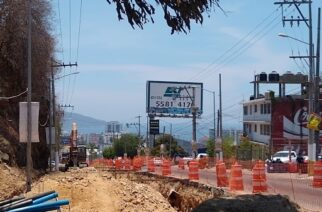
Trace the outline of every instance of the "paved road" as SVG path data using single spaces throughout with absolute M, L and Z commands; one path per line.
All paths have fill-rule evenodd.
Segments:
M 266 173 L 268 189 L 268 194 L 277 194 L 286 195 L 293 201 L 299 204 L 303 208 L 315 211 L 322 211 L 322 188 L 313 188 L 312 185 L 313 177 L 306 176 L 308 174 L 286 173 Z M 208 169 L 199 170 L 199 182 L 210 185 L 215 186 L 217 185 L 215 170 L 214 168 Z M 243 174 L 244 192 L 236 192 L 239 194 L 252 194 L 252 172 L 249 170 L 243 169 Z M 188 172 L 187 167 L 183 170 L 179 169 L 178 166 L 171 166 L 171 176 L 174 177 L 184 179 L 188 179 Z M 161 167 L 156 167 L 156 173 L 162 175 Z

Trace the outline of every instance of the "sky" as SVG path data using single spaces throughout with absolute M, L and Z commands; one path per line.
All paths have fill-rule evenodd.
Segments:
M 161 9 L 156 6 L 155 24 L 147 23 L 142 30 L 138 28 L 133 29 L 126 19 L 119 22 L 114 4 L 110 5 L 104 0 L 52 0 L 53 12 L 53 33 L 57 40 L 56 58 L 65 63 L 77 63 L 78 67 L 64 68 L 58 76 L 63 76 L 75 72 L 81 73 L 56 79 L 56 94 L 60 105 L 73 105 L 73 109 L 65 106 L 66 111 L 80 114 L 107 121 L 118 121 L 122 123 L 138 123 L 138 116 L 142 116 L 141 121 L 143 129 L 146 122 L 146 84 L 147 80 L 193 82 L 202 82 L 204 89 L 216 92 L 216 111 L 219 106 L 219 74 L 221 74 L 222 88 L 223 128 L 242 129 L 242 102 L 248 100 L 253 91 L 253 87 L 250 82 L 254 79 L 254 75 L 263 72 L 270 73 L 274 70 L 283 75 L 286 71 L 308 73 L 308 68 L 305 61 L 288 59 L 290 55 L 305 55 L 307 51 L 307 45 L 291 39 L 279 37 L 280 32 L 304 41 L 308 42 L 308 27 L 302 22 L 298 27 L 295 22 L 292 28 L 288 22 L 283 28 L 282 19 L 282 9 L 271 0 L 233 0 L 219 1 L 225 13 L 217 8 L 211 13 L 209 19 L 206 15 L 202 25 L 192 24 L 189 34 L 175 33 L 171 36 L 171 30 L 163 19 Z M 204 113 L 197 121 L 198 137 L 205 135 L 205 129 L 212 128 L 213 124 L 213 93 L 204 91 Z M 162 118 L 161 122 L 169 131 L 169 126 L 172 122 L 174 127 L 181 126 L 172 132 L 183 138 L 188 134 L 182 132 L 182 128 L 191 128 L 191 119 L 170 119 Z M 314 0 L 312 5 L 314 42 L 316 39 L 316 25 L 318 1 Z M 288 17 L 299 15 L 293 6 L 284 8 L 283 14 Z M 261 87 L 261 93 L 278 88 L 266 85 Z M 296 93 L 300 89 L 296 87 L 287 88 L 287 93 Z M 302 5 L 301 9 L 306 16 L 308 8 Z

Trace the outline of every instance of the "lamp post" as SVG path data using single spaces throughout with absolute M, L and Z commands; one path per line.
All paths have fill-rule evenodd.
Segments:
M 292 56 L 289 58 L 308 58 L 309 60 L 309 77 L 308 88 L 309 96 L 308 109 L 308 113 L 311 114 L 314 112 L 318 114 L 319 114 L 319 92 L 320 94 L 319 87 L 319 73 L 318 68 L 316 73 L 314 73 L 315 66 L 314 65 L 314 58 L 317 56 L 314 56 L 314 46 L 312 40 L 312 22 L 310 17 L 309 30 L 309 42 L 306 42 L 288 35 L 281 33 L 278 34 L 278 36 L 292 39 L 307 45 L 309 46 L 309 55 L 307 56 Z M 314 144 L 315 142 L 318 147 L 319 141 L 319 131 L 314 132 L 314 130 L 310 129 L 309 128 L 308 143 L 308 155 L 309 161 L 315 161 L 316 157 L 316 150 Z M 310 12 L 311 14 L 311 7 L 309 7 Z
M 213 119 L 213 127 L 214 133 L 213 131 L 214 141 L 216 138 L 216 129 L 215 131 L 216 127 L 216 117 L 215 113 L 216 114 L 215 99 L 215 91 L 213 91 L 203 88 L 202 90 L 206 91 L 207 92 L 212 93 L 213 97 L 213 110 L 214 114 Z

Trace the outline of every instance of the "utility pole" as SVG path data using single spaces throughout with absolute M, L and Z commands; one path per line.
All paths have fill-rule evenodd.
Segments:
M 26 184 L 26 188 L 27 192 L 31 191 L 31 182 L 32 184 L 31 175 L 32 164 L 31 149 L 31 123 L 32 125 L 31 118 L 31 102 L 32 84 L 32 80 L 31 59 L 31 23 L 32 25 L 31 16 L 31 8 L 32 0 L 29 0 L 28 9 L 28 62 L 28 66 L 27 70 L 28 74 L 27 80 L 28 82 L 27 103 L 28 110 L 27 111 L 27 139 L 26 157 L 27 161 L 26 168 L 26 178 L 27 183 Z
M 49 89 L 49 125 L 48 129 L 50 130 L 48 131 L 49 137 L 49 142 L 50 158 L 50 164 L 49 162 L 50 173 L 52 170 L 52 142 L 53 144 L 52 137 L 52 125 L 53 127 L 52 121 L 53 117 L 52 116 L 53 107 L 52 102 L 52 98 L 51 85 L 51 81 L 49 78 L 49 86 L 50 84 Z
M 172 136 L 172 123 L 170 123 L 170 138 L 169 151 L 170 159 L 171 157 L 171 150 Z
M 55 170 L 58 171 L 59 169 L 59 151 L 60 147 L 59 140 L 57 135 L 55 125 L 56 127 L 56 112 L 55 93 L 55 82 L 54 73 L 53 69 L 59 67 L 68 67 L 77 66 L 77 63 L 71 64 L 72 63 L 64 64 L 53 64 L 53 59 L 52 61 L 51 68 L 51 72 L 52 94 L 52 98 L 53 116 L 53 122 L 55 137 Z
M 140 141 L 141 136 L 141 132 L 140 128 L 141 128 L 140 124 L 140 120 L 141 116 L 139 116 L 141 115 L 137 116 L 139 125 L 139 130 L 138 135 Z
M 285 1 L 277 2 L 273 3 L 282 6 L 282 13 L 284 4 L 288 6 L 294 5 L 296 8 L 300 16 L 297 18 L 293 18 L 293 15 L 290 19 L 283 16 L 283 26 L 285 26 L 285 22 L 290 22 L 291 28 L 295 22 L 298 26 L 300 22 L 304 22 L 307 26 L 309 30 L 309 56 L 291 56 L 290 58 L 309 58 L 309 70 L 308 95 L 309 99 L 308 106 L 308 113 L 311 114 L 314 112 L 318 112 L 319 108 L 316 108 L 315 103 L 317 97 L 316 94 L 316 84 L 314 81 L 314 52 L 313 42 L 312 25 L 312 1 L 302 0 L 296 1 Z M 319 136 L 314 136 L 314 131 L 311 129 L 309 129 L 308 140 L 308 153 L 309 161 L 315 161 L 315 156 L 316 152 L 314 142 L 320 142 L 314 140 Z M 305 17 L 299 7 L 302 5 L 308 5 L 309 13 L 308 18 Z M 309 166 L 309 173 L 311 169 Z
M 317 41 L 316 60 L 316 66 L 315 85 L 315 103 L 316 113 L 319 114 L 320 106 L 319 102 L 320 96 L 320 78 L 319 74 L 320 70 L 320 30 L 321 8 L 318 8 L 318 14 L 317 33 Z M 318 156 L 321 152 L 320 145 L 320 139 L 319 137 L 320 131 L 315 131 L 315 139 L 314 139 L 316 142 L 316 160 L 318 160 Z
M 221 74 L 219 74 L 219 125 L 220 123 L 219 127 L 219 131 L 220 135 L 218 137 L 220 138 L 221 144 L 220 156 L 220 160 L 223 160 L 223 142 L 222 135 L 223 137 L 222 121 L 222 99 L 221 82 Z
M 195 87 L 192 87 L 192 106 L 191 104 L 192 116 L 193 116 L 192 119 L 192 148 L 193 156 L 195 159 L 197 155 L 196 140 L 197 140 L 196 137 L 196 119 L 197 107 L 195 105 Z

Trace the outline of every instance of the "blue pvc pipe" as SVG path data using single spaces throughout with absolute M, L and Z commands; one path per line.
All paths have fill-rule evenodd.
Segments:
M 32 205 L 39 204 L 47 201 L 54 198 L 58 197 L 58 193 L 55 192 L 55 193 L 50 194 L 37 199 L 33 201 Z
M 11 210 L 7 211 L 10 212 L 33 212 L 44 211 L 53 210 L 51 209 L 59 207 L 63 205 L 68 205 L 69 203 L 69 201 L 67 200 L 59 200 L 55 202 L 48 202 L 42 203 L 35 205 L 28 206 Z

